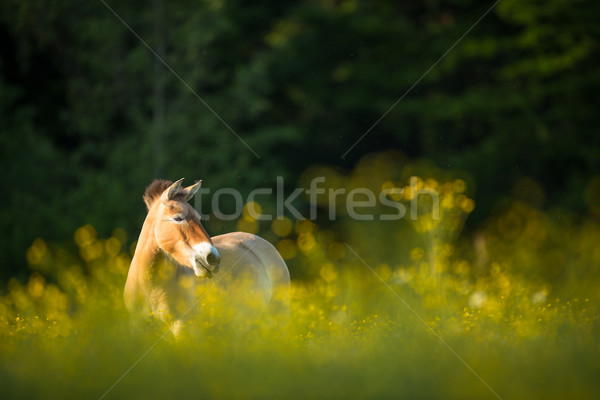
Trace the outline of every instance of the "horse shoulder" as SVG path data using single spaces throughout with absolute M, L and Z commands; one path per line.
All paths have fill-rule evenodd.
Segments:
M 140 278 L 139 276 L 140 270 L 137 266 L 137 261 L 135 256 L 130 266 L 127 277 L 124 290 L 124 296 L 125 304 L 127 308 L 130 312 L 135 312 L 142 308 L 142 304 L 145 299 L 140 286 Z

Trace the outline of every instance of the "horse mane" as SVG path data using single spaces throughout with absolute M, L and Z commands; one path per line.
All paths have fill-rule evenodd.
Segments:
M 155 179 L 146 189 L 144 194 L 143 199 L 148 209 L 149 210 L 155 201 L 161 196 L 163 192 L 174 183 L 171 181 L 160 179 Z

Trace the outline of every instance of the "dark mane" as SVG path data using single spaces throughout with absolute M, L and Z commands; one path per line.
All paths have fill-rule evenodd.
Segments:
M 155 179 L 146 189 L 144 194 L 143 199 L 148 209 L 149 210 L 154 202 L 160 197 L 163 192 L 173 184 L 173 182 L 167 180 L 159 179 Z

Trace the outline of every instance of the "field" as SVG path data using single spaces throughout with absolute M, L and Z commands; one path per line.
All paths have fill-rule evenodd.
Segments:
M 348 243 L 337 242 L 334 233 L 307 220 L 293 222 L 287 219 L 263 226 L 244 216 L 239 225 L 276 240 L 278 249 L 292 267 L 292 317 L 289 325 L 266 318 L 254 322 L 231 317 L 231 311 L 220 306 L 221 294 L 207 283 L 200 295 L 198 319 L 190 321 L 189 333 L 176 342 L 163 326 L 132 327 L 122 301 L 122 290 L 131 257 L 131 242 L 119 228 L 109 238 L 99 238 L 93 226 L 84 225 L 74 234 L 74 246 L 57 246 L 38 238 L 26 254 L 32 271 L 28 281 L 10 280 L 0 301 L 0 380 L 4 398 L 298 398 L 314 397 L 325 398 L 494 399 L 597 399 L 600 395 L 600 323 L 598 316 L 600 297 L 600 223 L 595 219 L 577 220 L 564 211 L 546 214 L 517 202 L 491 218 L 485 230 L 469 237 L 460 235 L 462 223 L 474 207 L 461 180 L 440 181 L 419 178 L 419 185 L 435 188 L 442 193 L 442 212 L 440 222 L 427 217 L 395 224 L 347 222 Z
M 0 217 L 0 399 L 315 399 L 600 399 L 600 147 L 598 97 L 600 90 L 600 1 L 441 0 L 429 1 L 348 0 L 274 1 L 133 1 L 1 0 L 0 5 L 0 169 L 3 178 Z M 179 295 L 196 299 L 176 336 L 152 314 L 133 319 L 126 309 L 123 292 L 147 208 L 160 194 L 163 204 L 184 198 L 201 217 L 189 219 L 191 207 L 155 207 L 157 226 L 169 226 L 170 235 L 143 235 L 156 241 L 145 255 L 196 248 L 177 259 L 210 276 L 196 262 L 215 265 L 220 261 L 197 222 L 212 236 L 240 231 L 256 234 L 275 246 L 288 266 L 291 279 L 290 316 L 257 311 L 253 290 L 220 290 L 232 256 L 221 246 L 222 268 L 211 279 L 179 273 L 182 294 L 173 280 L 168 302 L 155 301 L 157 313 L 189 308 Z M 169 277 L 169 263 L 154 263 L 135 277 L 146 279 Z M 163 192 L 155 180 L 183 180 L 183 191 Z M 178 243 L 173 232 L 191 240 Z

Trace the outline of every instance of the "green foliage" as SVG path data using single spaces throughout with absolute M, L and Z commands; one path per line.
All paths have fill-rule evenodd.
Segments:
M 441 221 L 431 218 L 431 204 L 420 203 L 418 220 L 352 222 L 341 206 L 335 223 L 326 218 L 331 205 L 325 197 L 317 198 L 317 221 L 256 221 L 247 210 L 272 213 L 273 199 L 247 205 L 240 221 L 211 220 L 205 225 L 212 235 L 236 229 L 260 234 L 273 242 L 290 266 L 293 279 L 293 319 L 287 331 L 230 317 L 215 290 L 206 298 L 188 336 L 179 342 L 161 341 L 106 397 L 309 397 L 493 398 L 492 394 L 430 331 L 437 333 L 503 398 L 598 398 L 599 224 L 600 169 L 597 102 L 600 3 L 589 0 L 501 1 L 343 160 L 342 156 L 492 5 L 472 0 L 413 2 L 320 0 L 307 2 L 218 0 L 195 3 L 156 1 L 143 5 L 131 1 L 107 2 L 178 76 L 166 67 L 101 2 L 29 1 L 4 0 L 0 5 L 0 164 L 3 175 L 0 222 L 3 233 L 0 297 L 0 380 L 3 398 L 100 397 L 156 340 L 164 328 L 132 327 L 123 308 L 122 291 L 131 255 L 130 248 L 144 219 L 143 190 L 155 177 L 202 179 L 212 192 L 221 187 L 236 187 L 244 194 L 257 187 L 274 187 L 276 175 L 285 177 L 288 191 L 295 184 L 306 186 L 313 176 L 327 176 L 326 188 L 407 189 L 393 200 L 410 207 L 412 176 L 418 188 L 434 189 L 441 194 Z M 299 207 L 305 212 L 310 200 L 301 198 Z M 391 211 L 378 204 L 375 216 Z M 467 235 L 459 236 L 465 224 L 471 224 Z

